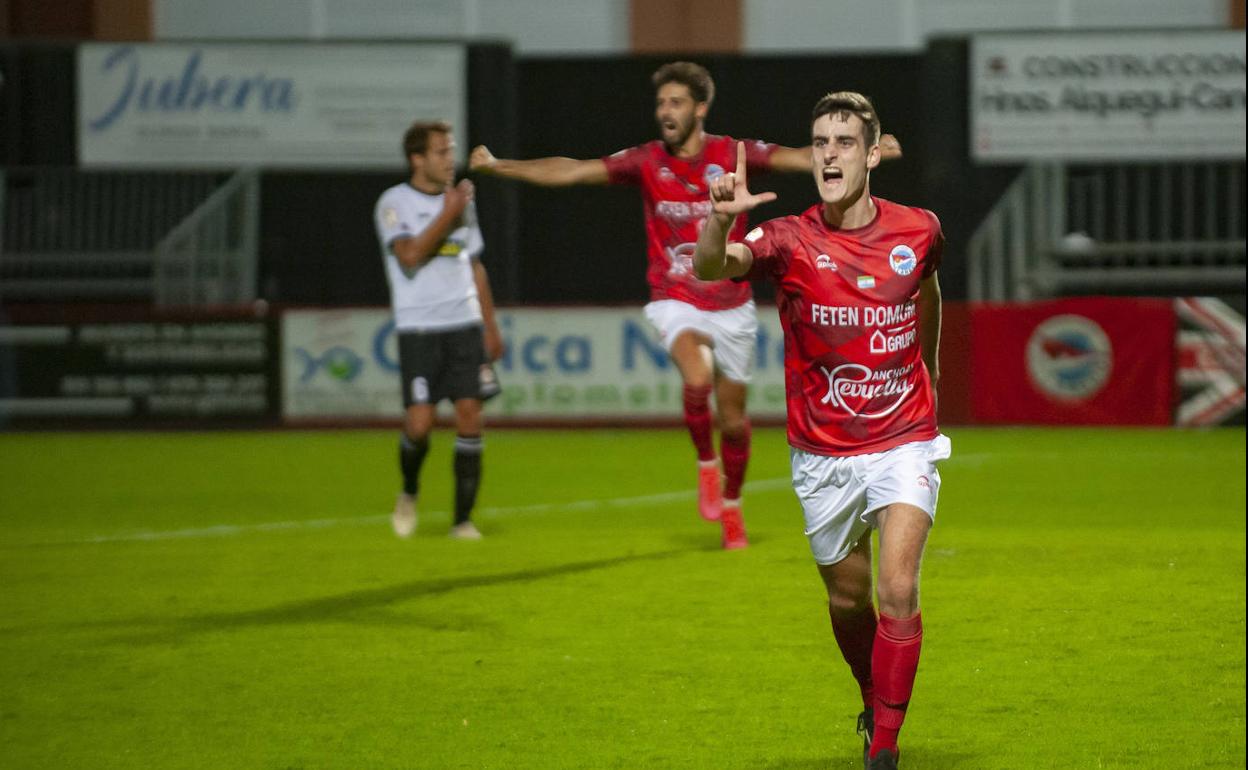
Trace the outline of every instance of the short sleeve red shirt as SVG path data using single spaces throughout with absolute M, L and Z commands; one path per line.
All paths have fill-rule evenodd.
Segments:
M 771 220 L 750 231 L 742 241 L 754 255 L 749 277 L 771 277 L 777 288 L 777 304 L 784 333 L 788 439 L 792 446 L 817 454 L 838 456 L 879 452 L 907 442 L 932 439 L 938 435 L 933 394 L 919 344 L 919 283 L 938 268 L 944 245 L 939 221 L 932 212 L 873 198 L 878 212 L 872 222 L 858 229 L 838 229 L 824 223 L 821 203 L 799 215 Z
M 670 154 L 660 140 L 622 150 L 602 159 L 607 166 L 609 183 L 638 185 L 641 189 L 644 209 L 648 257 L 647 279 L 652 300 L 676 299 L 706 310 L 718 310 L 736 307 L 751 299 L 752 293 L 749 284 L 729 281 L 700 281 L 693 275 L 692 258 L 702 224 L 711 211 L 709 181 L 736 168 L 736 140 L 726 136 L 706 135 L 701 154 L 693 158 L 680 158 Z M 767 171 L 776 145 L 752 140 L 741 140 L 745 143 L 747 170 L 751 173 Z M 730 232 L 730 240 L 739 241 L 747 228 L 744 217 L 738 217 Z

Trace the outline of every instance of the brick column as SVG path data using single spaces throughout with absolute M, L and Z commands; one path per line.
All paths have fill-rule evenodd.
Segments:
M 630 27 L 631 47 L 634 53 L 651 54 L 682 53 L 738 53 L 742 43 L 742 0 L 630 0 Z

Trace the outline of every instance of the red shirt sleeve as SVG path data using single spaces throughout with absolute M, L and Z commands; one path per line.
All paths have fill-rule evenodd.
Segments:
M 611 155 L 601 158 L 608 170 L 608 184 L 622 185 L 627 184 L 640 184 L 642 180 L 642 170 L 648 155 L 642 145 L 621 150 Z
M 769 220 L 750 230 L 741 241 L 752 253 L 753 259 L 750 269 L 740 280 L 753 280 L 768 277 L 778 281 L 787 271 L 792 255 L 792 250 L 785 247 L 785 234 L 782 220 Z

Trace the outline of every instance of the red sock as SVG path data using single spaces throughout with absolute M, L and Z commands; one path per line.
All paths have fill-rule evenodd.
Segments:
M 727 434 L 721 434 L 721 454 L 725 479 L 723 498 L 729 500 L 736 500 L 740 497 L 750 453 L 751 430 L 748 420 L 744 423 L 743 431 L 734 437 Z
M 872 658 L 872 678 L 875 690 L 874 715 L 875 729 L 869 752 L 873 757 L 882 749 L 897 750 L 897 736 L 903 723 L 916 676 L 922 638 L 921 614 L 902 620 L 880 613 Z
M 829 612 L 835 638 L 846 661 L 859 685 L 865 709 L 873 707 L 872 658 L 873 647 L 877 629 L 875 609 L 870 603 L 863 608 L 849 613 Z
M 685 385 L 683 389 L 684 419 L 700 461 L 709 461 L 715 458 L 712 435 L 712 422 L 708 402 L 711 391 L 711 385 L 699 386 Z

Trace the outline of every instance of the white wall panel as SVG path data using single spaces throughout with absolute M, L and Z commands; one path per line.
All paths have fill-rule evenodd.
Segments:
M 478 8 L 476 30 L 477 35 L 512 39 L 517 54 L 525 55 L 627 53 L 630 49 L 628 0 L 542 0 L 538 2 L 518 2 L 514 0 L 476 0 Z
M 749 52 L 841 52 L 922 50 L 928 37 L 981 31 L 1130 28 L 1226 27 L 1229 14 L 1225 0 L 999 0 L 877 0 L 868 3 L 857 0 L 744 0 L 744 49 Z
M 309 3 L 305 0 L 282 2 L 278 0 L 215 0 L 211 2 L 200 2 L 196 0 L 152 0 L 154 39 L 193 38 L 287 38 L 307 39 L 313 35 L 313 17 Z
M 777 53 L 791 51 L 849 51 L 907 49 L 921 47 L 914 27 L 910 0 L 876 0 L 872 2 L 861 2 L 857 0 L 745 0 L 743 11 L 743 47 L 746 51 Z
M 617 53 L 629 50 L 629 0 L 468 0 L 212 0 L 153 0 L 155 39 L 192 38 L 223 39 L 248 38 L 339 39 L 372 38 L 385 39 L 467 37 L 511 39 L 517 53 L 531 55 Z
M 1140 28 L 1157 27 L 1164 28 L 1194 26 L 1226 26 L 1230 14 L 1227 0 L 1126 0 L 1071 0 L 1071 23 L 1076 28 L 1110 28 L 1119 27 Z

